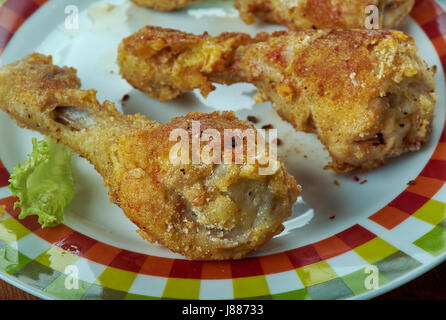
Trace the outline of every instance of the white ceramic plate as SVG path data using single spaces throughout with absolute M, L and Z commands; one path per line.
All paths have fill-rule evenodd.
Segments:
M 148 24 L 178 29 L 198 34 L 207 31 L 214 36 L 227 30 L 251 33 L 284 29 L 279 26 L 264 24 L 244 25 L 230 1 L 210 1 L 191 5 L 185 10 L 172 13 L 161 13 L 140 8 L 125 0 L 87 1 L 60 0 L 45 2 L 16 32 L 1 56 L 2 64 L 10 63 L 31 52 L 51 53 L 55 64 L 75 67 L 85 89 L 96 88 L 100 100 L 112 100 L 125 114 L 141 113 L 164 124 L 174 117 L 193 111 L 234 110 L 240 119 L 246 119 L 249 114 L 261 120 L 256 126 L 271 124 L 279 130 L 279 138 L 284 142 L 278 153 L 289 171 L 304 188 L 303 199 L 314 210 L 307 210 L 304 203 L 297 206 L 295 214 L 286 224 L 286 230 L 246 260 L 227 262 L 190 262 L 160 246 L 152 245 L 141 239 L 135 232 L 137 228 L 125 217 L 120 209 L 109 202 L 103 180 L 88 162 L 78 157 L 74 161 L 77 178 L 77 195 L 66 211 L 64 225 L 53 230 L 39 230 L 32 219 L 21 221 L 11 209 L 13 200 L 6 186 L 0 188 L 0 203 L 7 204 L 7 213 L 0 221 L 0 246 L 4 259 L 8 254 L 16 257 L 15 261 L 0 261 L 0 276 L 40 297 L 69 299 L 172 298 L 207 298 L 212 299 L 255 298 L 311 299 L 368 298 L 389 290 L 408 281 L 444 260 L 446 248 L 446 222 L 446 189 L 443 185 L 446 178 L 446 140 L 444 134 L 440 143 L 445 117 L 444 74 L 439 55 L 432 41 L 439 30 L 425 25 L 438 18 L 440 8 L 432 1 L 419 1 L 404 29 L 415 38 L 421 55 L 429 64 L 439 66 L 436 78 L 438 101 L 431 141 L 419 152 L 405 155 L 370 173 L 358 175 L 360 181 L 356 181 L 354 174 L 338 175 L 322 169 L 328 163 L 328 154 L 313 135 L 295 132 L 290 125 L 281 121 L 269 103 L 256 104 L 252 98 L 256 88 L 248 84 L 220 86 L 205 100 L 197 91 L 168 103 L 161 103 L 132 88 L 120 77 L 116 59 L 117 46 L 122 39 Z M 0 158 L 8 172 L 31 151 L 31 138 L 40 135 L 17 127 L 4 113 L 0 113 Z M 78 290 L 66 290 L 65 283 L 71 265 L 76 266 L 81 285 Z M 79 29 L 66 29 L 65 22 L 70 15 L 73 3 L 79 12 Z M 365 268 L 370 265 L 376 266 L 379 273 L 379 288 L 366 285 L 375 270 Z M 10 10 L 22 10 L 15 0 L 6 3 Z M 123 105 L 122 98 L 126 93 L 131 97 Z M 407 186 L 410 180 L 416 180 L 416 186 Z M 429 14 L 433 15 L 429 21 L 422 21 Z

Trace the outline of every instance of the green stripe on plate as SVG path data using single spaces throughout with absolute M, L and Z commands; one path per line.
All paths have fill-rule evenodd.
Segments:
M 434 256 L 438 256 L 446 251 L 446 230 L 440 227 L 436 226 L 429 232 L 414 242 L 414 244 Z
M 10 217 L 10 218 L 0 221 L 0 240 L 1 240 L 7 243 L 11 243 L 14 242 L 27 235 L 31 232 L 16 220 L 14 218 Z

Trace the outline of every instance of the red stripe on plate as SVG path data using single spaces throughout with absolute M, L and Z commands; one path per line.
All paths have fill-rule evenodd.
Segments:
M 260 262 L 258 258 L 249 258 L 247 259 L 239 260 L 235 260 L 231 261 L 232 277 L 234 278 L 254 276 L 263 275 L 264 273 Z
M 344 241 L 348 246 L 353 249 L 377 237 L 376 236 L 376 235 L 371 232 L 363 227 L 359 225 L 355 225 L 350 228 L 338 234 L 337 233 L 337 237 Z
M 24 18 L 19 15 L 12 10 L 5 6 L 0 6 L 0 26 L 4 28 L 10 32 L 13 33 L 19 28 L 21 24 L 25 21 Z
M 75 231 L 67 237 L 56 243 L 57 246 L 76 255 L 82 256 L 98 241 L 91 238 L 80 233 Z
M 53 244 L 57 243 L 61 241 L 71 235 L 74 231 L 70 228 L 63 224 L 60 225 L 56 227 L 49 227 L 42 229 L 41 228 L 37 229 L 34 233 L 45 240 Z
M 27 18 L 33 14 L 39 7 L 40 6 L 33 1 L 31 0 L 22 0 L 18 1 L 14 0 L 7 0 L 4 5 L 13 10 L 18 14 L 24 18 Z
M 0 205 L 4 205 L 6 208 L 6 212 L 7 212 L 13 216 L 17 217 L 20 212 L 20 210 L 18 209 L 14 209 L 13 210 L 14 204 L 16 201 L 18 199 L 12 196 L 10 196 L 5 198 L 0 199 Z
M 446 69 L 446 55 L 441 56 L 439 57 L 441 64 L 443 67 L 443 69 Z
M 109 266 L 129 271 L 138 273 L 143 265 L 148 256 L 138 253 L 125 250 L 122 250 L 112 261 Z
M 440 138 L 440 142 L 446 142 L 446 128 L 445 129 L 442 133 Z M 444 56 L 445 58 L 446 60 L 446 55 Z M 446 124 L 444 125 L 446 126 Z
M 5 205 L 6 207 L 6 211 L 20 223 L 24 226 L 31 231 L 33 231 L 41 228 L 40 224 L 38 222 L 37 216 L 33 215 L 34 216 L 29 216 L 24 219 L 19 219 L 18 216 L 20 214 L 20 210 L 19 208 L 13 209 L 15 203 L 18 199 L 15 197 L 11 196 L 0 200 L 0 205 Z
M 422 28 L 431 39 L 434 38 L 441 36 L 441 35 L 446 33 L 446 13 L 441 13 L 443 14 L 439 15 L 436 19 L 429 22 L 423 25 L 422 24 Z
M 12 38 L 13 34 L 8 30 L 0 26 L 0 49 L 4 49 L 11 38 Z
M 24 226 L 31 231 L 34 232 L 37 230 L 43 229 L 38 221 L 38 217 L 35 215 L 29 216 L 24 219 L 19 219 L 17 214 L 17 216 L 14 216 L 15 219 Z
M 49 0 L 33 0 L 33 2 L 34 2 L 39 6 L 41 6 Z
M 429 198 L 414 193 L 407 191 L 405 191 L 402 193 L 389 204 L 390 207 L 393 207 L 398 209 L 409 214 L 413 214 L 414 213 L 426 203 L 429 199 Z
M 0 168 L 0 187 L 4 187 L 9 185 L 8 179 L 9 181 L 10 176 L 8 172 L 5 168 Z
M 444 70 L 445 68 L 446 70 L 446 55 L 442 56 L 439 58 L 442 66 Z
M 201 261 L 190 261 L 186 260 L 176 259 L 173 263 L 169 277 L 177 278 L 200 279 L 201 277 L 202 270 L 202 266 L 203 262 Z
M 19 219 L 18 217 L 20 213 L 20 208 L 13 209 L 14 207 L 15 202 L 19 199 L 13 196 L 11 196 L 0 200 L 0 204 L 2 204 L 6 206 L 6 211 L 12 216 L 20 223 L 24 226 L 31 231 L 34 231 L 42 228 L 38 221 L 38 217 L 35 215 L 29 216 L 24 219 Z
M 317 262 L 322 261 L 322 259 L 319 255 L 316 249 L 311 245 L 301 247 L 286 252 L 287 255 L 294 268 L 298 268 L 312 264 Z
M 430 160 L 426 166 L 423 170 L 420 175 L 427 177 L 434 178 L 442 180 L 446 180 L 446 161 L 438 160 Z

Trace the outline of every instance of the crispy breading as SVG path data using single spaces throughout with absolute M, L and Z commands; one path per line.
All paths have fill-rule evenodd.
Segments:
M 152 242 L 157 242 L 191 259 L 209 260 L 238 259 L 261 246 L 275 235 L 283 230 L 282 222 L 290 216 L 292 207 L 301 189 L 287 172 L 282 163 L 277 161 L 277 169 L 270 175 L 259 175 L 260 163 L 247 163 L 246 152 L 242 164 L 175 163 L 171 161 L 170 152 L 177 142 L 169 138 L 173 129 L 183 128 L 192 141 L 192 121 L 199 121 L 202 131 L 211 128 L 222 134 L 225 129 L 254 129 L 248 123 L 239 120 L 230 112 L 206 114 L 194 113 L 173 119 L 169 124 L 163 125 L 149 120 L 141 115 L 123 115 L 116 110 L 113 103 L 107 101 L 101 104 L 96 100 L 96 90 L 81 90 L 75 69 L 51 65 L 51 57 L 38 54 L 32 54 L 15 63 L 0 68 L 0 108 L 22 127 L 36 130 L 68 146 L 91 162 L 103 177 L 112 202 L 121 207 L 128 218 L 138 226 L 140 236 Z
M 346 28 L 366 28 L 366 22 L 371 15 L 371 11 L 366 9 L 370 6 L 375 6 L 378 10 L 379 17 L 378 28 L 389 29 L 396 28 L 401 25 L 414 6 L 415 0 L 351 0 L 349 1 L 341 0 L 236 0 L 235 6 L 239 10 L 241 18 L 249 25 L 255 22 L 256 17 L 264 21 L 281 24 L 292 30 L 321 29 Z
M 198 1 L 199 0 L 130 0 L 134 3 L 139 6 L 161 11 L 171 11 L 181 9 L 185 7 L 190 3 Z
M 404 33 L 397 31 L 349 30 L 277 32 L 272 34 L 262 33 L 253 38 L 243 33 L 225 33 L 215 37 L 204 34 L 199 36 L 178 31 L 147 26 L 124 40 L 119 46 L 118 61 L 123 77 L 133 86 L 162 101 L 170 100 L 182 93 L 199 88 L 205 97 L 213 88 L 212 83 L 232 84 L 238 82 L 250 82 L 258 88 L 257 101 L 270 100 L 281 117 L 292 124 L 299 131 L 316 133 L 333 158 L 329 167 L 340 173 L 358 169 L 363 171 L 373 169 L 383 164 L 390 158 L 406 152 L 418 150 L 429 138 L 436 99 L 433 68 L 429 68 L 419 56 L 413 39 Z
M 378 22 L 378 28 L 389 29 L 393 29 L 399 27 L 403 22 L 414 6 L 415 0 L 299 0 L 235 0 L 235 7 L 240 11 L 240 17 L 248 24 L 252 24 L 258 18 L 264 21 L 283 25 L 292 30 L 321 29 L 344 28 L 367 28 L 366 21 L 369 21 L 371 16 L 370 6 L 375 6 L 378 10 L 379 21 Z M 181 9 L 191 3 L 199 0 L 130 0 L 140 6 L 162 11 L 169 11 Z

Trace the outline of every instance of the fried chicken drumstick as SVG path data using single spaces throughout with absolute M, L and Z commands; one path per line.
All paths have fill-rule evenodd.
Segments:
M 181 9 L 185 7 L 190 3 L 198 1 L 199 0 L 130 0 L 134 3 L 139 6 L 140 6 L 160 11 L 171 11 Z
M 240 16 L 247 24 L 251 24 L 255 22 L 256 17 L 266 22 L 270 22 L 283 25 L 292 30 L 321 29 L 346 28 L 366 28 L 366 22 L 371 13 L 367 8 L 373 4 L 378 9 L 379 19 L 378 27 L 384 29 L 391 29 L 396 28 L 401 25 L 414 6 L 415 0 L 352 0 L 348 1 L 342 0 L 245 0 L 236 0 L 235 6 L 240 11 Z
M 294 30 L 317 29 L 348 28 L 366 28 L 366 21 L 371 15 L 371 11 L 367 11 L 367 7 L 373 5 L 378 9 L 379 20 L 378 27 L 385 29 L 392 29 L 401 25 L 414 6 L 415 0 L 300 0 L 235 0 L 235 7 L 240 11 L 240 17 L 248 24 L 255 23 L 256 17 L 266 22 L 270 22 L 284 25 L 288 28 Z M 185 7 L 190 3 L 198 1 L 199 0 L 131 0 L 137 5 L 161 11 L 168 11 L 177 10 Z
M 215 37 L 204 34 L 199 36 L 174 30 L 151 27 L 146 27 L 122 41 L 119 48 L 118 61 L 122 76 L 133 86 L 162 101 L 170 100 L 183 93 L 198 88 L 204 96 L 214 89 L 212 83 L 229 84 L 240 82 L 249 82 L 255 85 L 259 92 L 255 98 L 259 102 L 269 100 L 282 118 L 292 124 L 296 130 L 315 133 L 331 155 L 332 161 L 329 167 L 340 173 L 358 169 L 363 171 L 373 169 L 384 164 L 386 160 L 406 152 L 418 150 L 429 138 L 436 97 L 433 77 L 435 68 L 429 68 L 419 56 L 413 39 L 405 33 L 394 31 L 345 30 L 262 33 L 253 38 L 243 33 L 225 33 Z
M 51 65 L 51 57 L 38 54 L 32 54 L 15 63 L 0 68 L 0 106 L 19 126 L 40 132 L 69 147 L 90 161 L 104 178 L 105 184 L 110 188 L 109 195 L 112 202 L 121 207 L 128 218 L 138 226 L 140 235 L 151 242 L 157 242 L 191 259 L 210 260 L 237 259 L 258 248 L 284 229 L 282 223 L 291 214 L 291 210 L 300 190 L 293 177 L 288 174 L 282 163 L 278 162 L 274 173 L 270 175 L 258 175 L 259 164 L 202 164 L 173 164 L 169 159 L 170 150 L 176 142 L 169 140 L 170 131 L 180 127 L 190 134 L 191 121 L 199 121 L 202 131 L 211 128 L 221 132 L 225 129 L 247 129 L 252 127 L 229 112 L 208 114 L 194 113 L 174 119 L 165 125 L 150 121 L 142 115 L 124 115 L 116 110 L 113 103 L 107 101 L 100 105 L 97 99 L 95 90 L 81 90 L 75 69 Z

